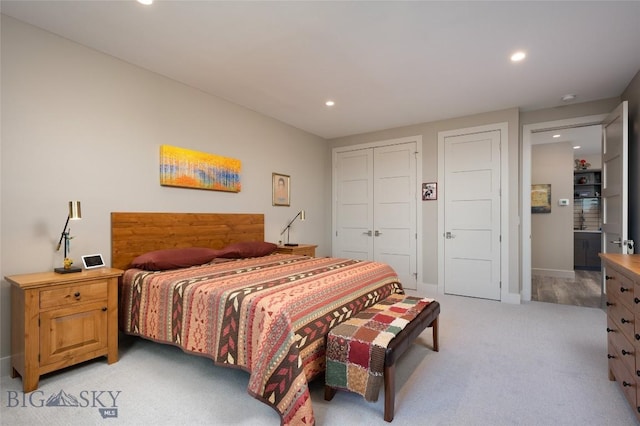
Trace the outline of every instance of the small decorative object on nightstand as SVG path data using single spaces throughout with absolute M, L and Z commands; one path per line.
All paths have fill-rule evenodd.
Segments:
M 312 257 L 315 257 L 315 250 L 318 245 L 300 244 L 295 246 L 286 246 L 281 245 L 277 247 L 276 252 L 279 253 L 300 255 Z
M 41 375 L 101 356 L 106 356 L 109 365 L 118 361 L 118 309 L 117 305 L 118 279 L 123 273 L 121 269 L 101 268 L 70 274 L 47 272 L 8 276 L 4 278 L 11 284 L 12 322 L 12 377 L 22 376 L 24 393 L 37 389 Z

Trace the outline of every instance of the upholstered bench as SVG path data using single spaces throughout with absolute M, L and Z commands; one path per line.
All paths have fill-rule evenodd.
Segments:
M 438 352 L 438 316 L 440 312 L 440 304 L 434 300 L 402 295 L 394 295 L 365 310 L 330 331 L 327 340 L 327 365 L 325 391 L 325 400 L 329 401 L 334 397 L 336 389 L 349 390 L 363 395 L 367 401 L 376 401 L 383 381 L 385 397 L 384 420 L 390 423 L 394 418 L 395 395 L 395 362 L 425 329 L 431 327 L 433 335 L 433 350 Z

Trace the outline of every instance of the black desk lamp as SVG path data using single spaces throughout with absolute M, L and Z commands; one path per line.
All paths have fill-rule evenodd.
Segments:
M 305 212 L 306 211 L 302 210 L 298 212 L 298 213 L 288 224 L 283 230 L 280 235 L 284 234 L 285 230 L 287 233 L 287 242 L 283 245 L 286 246 L 298 246 L 298 244 L 294 243 L 289 243 L 289 232 L 290 228 L 295 220 L 296 220 L 299 216 L 301 221 L 305 221 Z
M 78 201 L 69 201 L 69 213 L 55 251 L 59 251 L 64 239 L 64 256 L 63 267 L 53 269 L 57 273 L 68 273 L 81 272 L 81 268 L 71 266 L 73 262 L 72 259 L 68 258 L 69 242 L 72 237 L 70 235 L 70 229 L 67 229 L 70 220 L 77 220 L 81 219 L 81 203 Z

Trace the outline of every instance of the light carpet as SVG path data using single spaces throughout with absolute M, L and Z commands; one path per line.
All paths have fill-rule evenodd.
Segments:
M 515 305 L 470 298 L 442 295 L 427 295 L 440 301 L 440 352 L 431 352 L 431 330 L 427 329 L 398 362 L 396 382 L 396 413 L 392 425 L 632 425 L 638 424 L 617 383 L 608 380 L 606 330 L 606 315 L 601 309 L 533 302 Z M 23 395 L 21 378 L 1 377 L 1 425 L 174 425 L 179 424 L 208 425 L 278 425 L 280 420 L 275 411 L 247 394 L 248 372 L 216 366 L 208 359 L 183 353 L 180 349 L 136 338 L 121 337 L 119 362 L 110 365 L 102 358 L 41 377 L 38 391 Z M 317 425 L 383 425 L 383 396 L 375 403 L 368 403 L 359 395 L 339 391 L 330 403 L 323 400 L 323 381 L 317 380 L 310 385 Z M 62 392 L 76 398 L 80 407 L 54 407 L 42 406 L 47 399 Z

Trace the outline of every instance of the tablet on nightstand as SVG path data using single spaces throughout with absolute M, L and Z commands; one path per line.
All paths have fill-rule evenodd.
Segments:
M 82 261 L 85 269 L 89 269 L 103 267 L 105 266 L 105 264 L 101 254 L 94 254 L 90 255 L 86 255 L 82 256 Z

